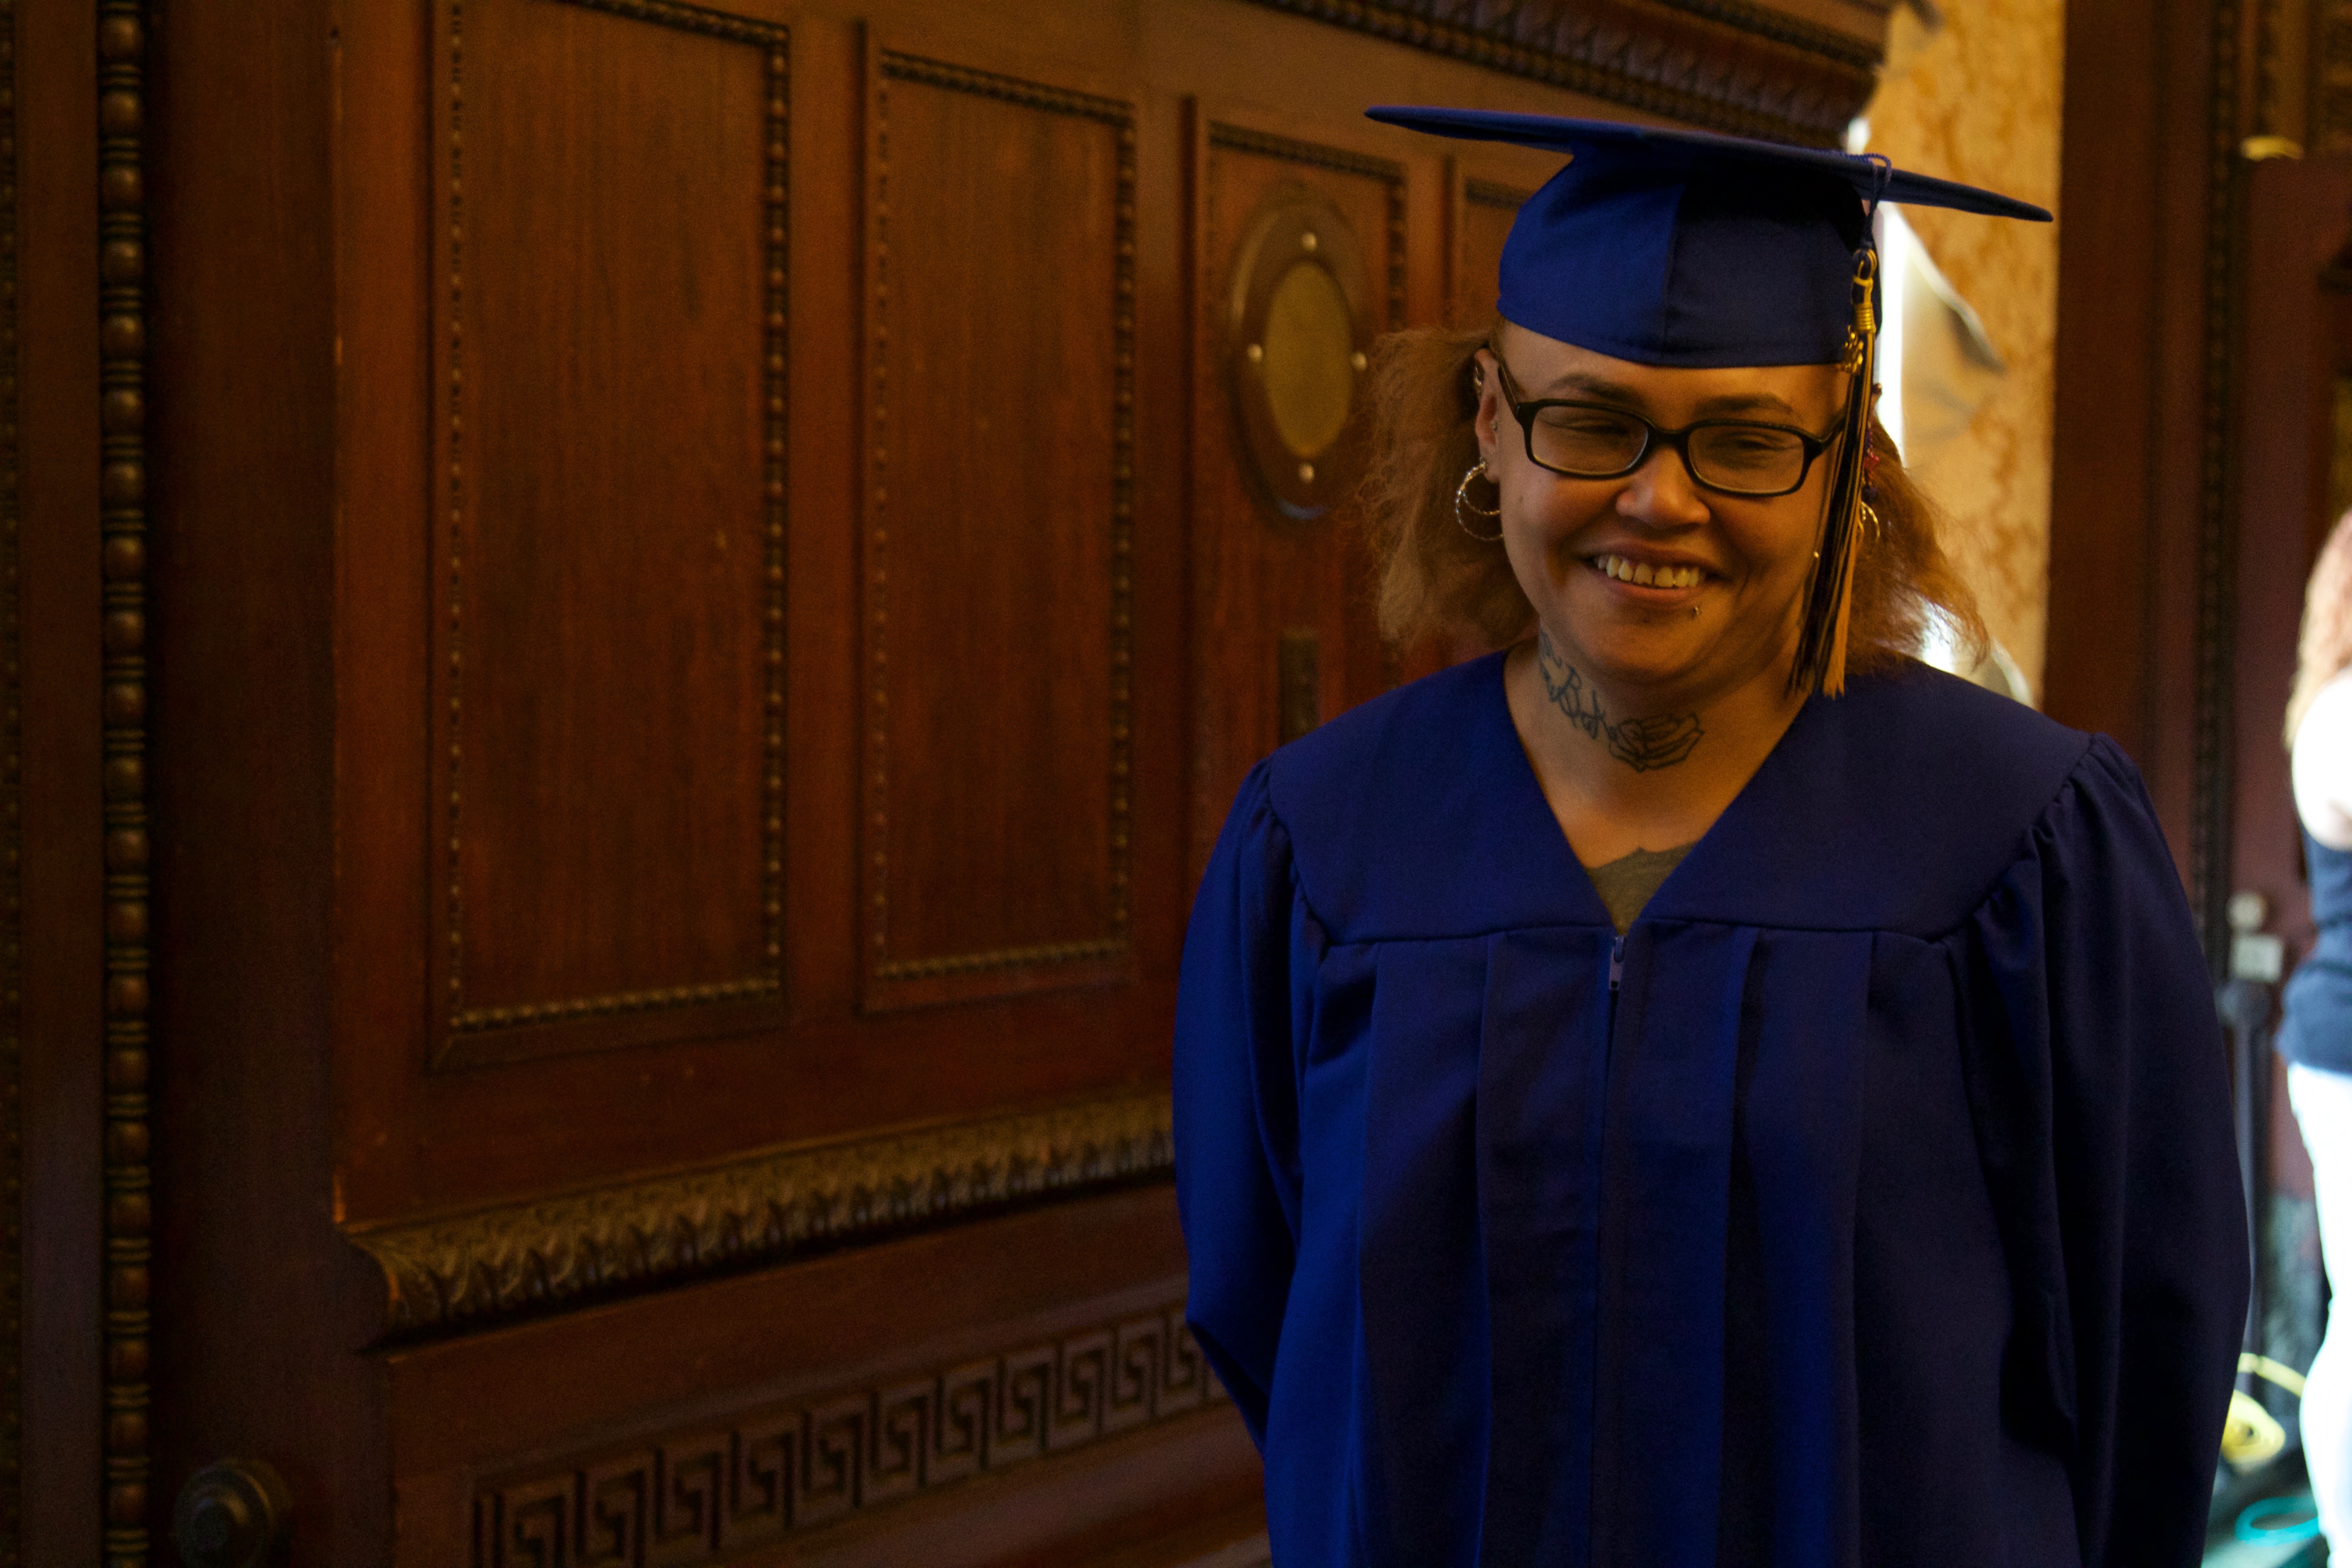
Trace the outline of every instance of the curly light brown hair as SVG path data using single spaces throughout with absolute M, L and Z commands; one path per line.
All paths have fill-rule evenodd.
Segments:
M 1415 329 L 1389 335 L 1374 346 L 1367 398 L 1372 458 L 1363 483 L 1361 513 L 1378 573 L 1377 614 L 1383 635 L 1403 648 L 1473 637 L 1491 647 L 1507 647 L 1533 631 L 1534 612 L 1500 544 L 1475 540 L 1458 525 L 1454 504 L 1463 474 L 1481 458 L 1473 422 L 1479 402 L 1474 358 L 1504 324 L 1498 319 L 1477 330 Z M 1933 610 L 1945 618 L 1954 643 L 1971 658 L 1981 656 L 1987 638 L 1973 599 L 1939 544 L 1937 513 L 1904 471 L 1892 441 L 1874 417 L 1869 440 L 1879 459 L 1874 474 L 1881 530 L 1864 537 L 1854 572 L 1847 667 L 1856 672 L 1885 668 L 1916 654 Z
M 2284 736 L 2290 750 L 2302 720 L 2321 689 L 2352 662 L 2352 511 L 2336 522 L 2320 552 L 2310 574 L 2299 638 L 2296 678 L 2285 712 Z

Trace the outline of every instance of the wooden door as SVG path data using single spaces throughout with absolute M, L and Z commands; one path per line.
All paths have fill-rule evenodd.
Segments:
M 1883 5 L 1814 0 L 1802 18 L 1638 7 L 1364 5 L 1331 22 L 1284 3 L 846 0 L 243 0 L 160 8 L 22 0 L 31 157 L 79 142 L 12 190 L 45 314 L 18 351 L 51 393 L 26 426 L 17 637 L 54 636 L 12 674 L 11 723 L 64 742 L 26 763 L 23 996 L 28 1365 L 50 1435 L 24 1458 L 25 1539 L 57 1556 L 163 1554 L 173 1499 L 215 1460 L 266 1461 L 290 1487 L 293 1563 L 1192 1563 L 1255 1532 L 1257 1457 L 1184 1332 L 1166 1082 L 1176 957 L 1204 838 L 1259 754 L 1413 668 L 1375 636 L 1337 434 L 1284 449 L 1313 479 L 1263 469 L 1229 307 L 1269 210 L 1314 210 L 1317 262 L 1376 331 L 1483 310 L 1508 208 L 1554 162 L 1508 148 L 1444 147 L 1360 120 L 1365 103 L 1404 99 L 1659 116 L 1827 142 L 1866 91 Z
M 2237 367 L 2232 621 L 2230 887 L 2259 901 L 2234 907 L 2224 1014 L 2243 1021 L 2232 1042 L 2250 1055 L 2240 1066 L 2242 1141 L 2254 1192 L 2258 1288 L 2255 1347 L 2299 1367 L 2316 1351 L 2323 1290 L 2308 1160 L 2286 1099 L 2284 1064 L 2271 1053 L 2278 983 L 2313 942 L 2303 850 L 2281 726 L 2294 678 L 2305 582 L 2329 530 L 2352 501 L 2352 155 L 2259 161 L 2243 170 L 2243 338 Z

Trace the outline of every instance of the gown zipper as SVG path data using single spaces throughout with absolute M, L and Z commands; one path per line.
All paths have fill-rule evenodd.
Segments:
M 1613 995 L 1619 991 L 1622 974 L 1625 940 L 1622 935 L 1614 939 L 1610 957 L 1608 984 L 1610 993 Z

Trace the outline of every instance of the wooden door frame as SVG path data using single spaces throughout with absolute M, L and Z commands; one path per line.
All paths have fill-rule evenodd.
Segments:
M 99 26 L 90 0 L 0 0 L 0 77 L 14 102 L 0 126 L 0 1563 L 89 1561 L 104 1538 L 104 1478 L 136 1486 L 144 1458 L 143 1391 L 128 1358 L 106 1371 L 103 1036 L 104 934 L 101 688 Z M 118 1408 L 111 1453 L 105 1426 Z
M 2282 14 L 2299 9 L 2285 0 L 2070 0 L 2067 8 L 2045 709 L 2063 722 L 2115 735 L 2141 767 L 2210 953 L 2220 951 L 2231 881 L 2232 772 L 2237 617 L 2232 399 L 2241 323 L 2242 261 L 2236 243 L 2246 137 L 2275 127 Z

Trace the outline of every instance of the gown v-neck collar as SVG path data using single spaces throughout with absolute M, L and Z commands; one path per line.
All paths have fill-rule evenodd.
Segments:
M 1916 663 L 1853 678 L 1838 700 L 1810 699 L 1752 776 L 1643 909 L 1635 927 L 1669 921 L 1806 930 L 1893 930 L 1932 938 L 1963 920 L 2026 847 L 2024 837 L 2083 759 L 2092 738 L 2022 710 L 1985 707 L 2006 701 Z M 1264 784 L 1273 813 L 1292 830 L 1298 885 L 1320 927 L 1336 942 L 1436 940 L 1543 927 L 1614 927 L 1549 806 L 1512 721 L 1498 653 L 1417 681 L 1341 715 L 1268 759 Z
M 1498 717 L 1518 766 L 1506 810 L 1516 816 L 1527 813 L 1530 799 L 1535 817 L 1549 834 L 1541 836 L 1531 823 L 1529 833 L 1554 839 L 1567 868 L 1559 873 L 1572 889 L 1569 897 L 1584 906 L 1576 923 L 1591 923 L 1591 918 L 1614 928 L 1614 921 L 1592 879 L 1592 869 L 1581 862 L 1543 790 L 1535 763 L 1511 713 L 1507 684 L 1508 648 L 1491 655 L 1493 679 L 1481 682 L 1490 705 L 1489 721 Z M 1686 882 L 1707 880 L 1705 863 L 1710 846 L 1744 833 L 1742 805 L 1771 772 L 1822 700 L 1811 696 L 1801 707 L 1755 771 L 1705 831 L 1688 843 L 1687 851 L 1652 893 L 1630 924 L 1638 924 L 1660 908 L 1670 890 L 1681 893 Z

